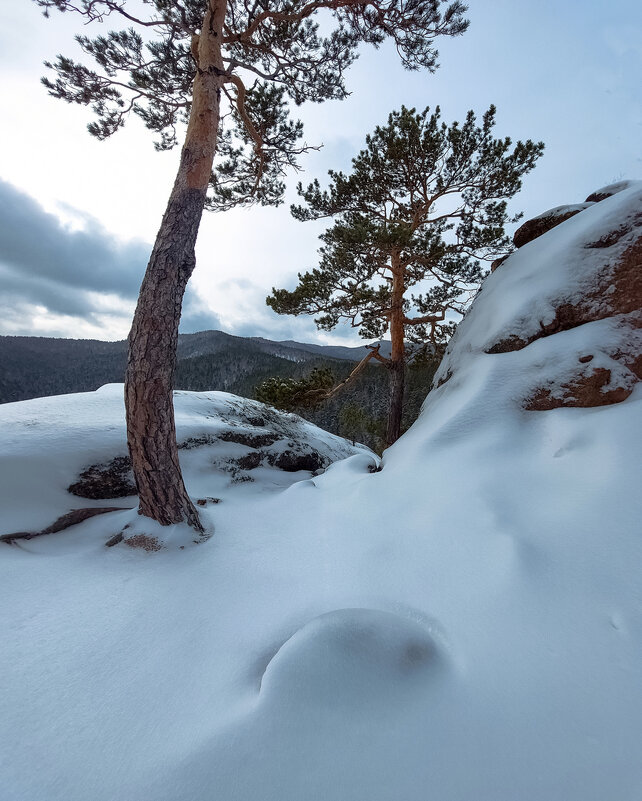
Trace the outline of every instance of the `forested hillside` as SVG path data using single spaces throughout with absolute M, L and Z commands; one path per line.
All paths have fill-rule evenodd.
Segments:
M 74 392 L 93 391 L 105 383 L 122 382 L 127 358 L 127 345 L 126 341 L 110 342 L 92 340 L 2 336 L 0 340 L 0 402 L 4 403 L 33 398 Z M 205 390 L 214 389 L 236 392 L 240 381 L 250 395 L 256 382 L 276 373 L 288 374 L 289 364 L 301 365 L 319 359 L 319 353 L 306 351 L 296 343 L 285 345 L 267 340 L 236 337 L 215 330 L 179 336 L 176 388 Z
M 175 384 L 176 389 L 197 391 L 220 390 L 250 398 L 255 397 L 255 387 L 269 377 L 299 378 L 316 367 L 330 368 L 338 381 L 344 379 L 354 367 L 354 362 L 345 356 L 360 358 L 364 349 L 328 348 L 329 355 L 325 355 L 323 347 L 292 342 L 283 343 L 257 338 L 234 337 L 215 330 L 180 336 Z M 105 384 L 123 381 L 127 355 L 126 342 L 0 336 L 0 403 L 61 394 L 92 391 Z M 359 440 L 375 449 L 379 449 L 380 430 L 385 418 L 388 395 L 388 373 L 381 366 L 368 366 L 354 383 L 318 409 L 301 411 L 302 416 L 331 432 Z M 404 426 L 408 426 L 416 417 L 429 388 L 436 364 L 424 363 L 409 370 Z M 346 420 L 346 406 L 352 410 L 351 421 Z
M 95 390 L 104 383 L 122 382 L 126 361 L 126 341 L 108 342 L 92 340 L 2 336 L 0 340 L 0 403 L 12 402 L 38 397 Z

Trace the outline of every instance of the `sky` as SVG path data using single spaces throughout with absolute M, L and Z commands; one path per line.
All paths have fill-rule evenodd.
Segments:
M 359 336 L 348 328 L 320 333 L 310 317 L 277 316 L 264 303 L 272 287 L 294 288 L 297 273 L 315 267 L 322 223 L 299 223 L 288 214 L 297 181 L 325 180 L 328 169 L 349 170 L 351 158 L 363 147 L 366 134 L 402 105 L 420 109 L 440 105 L 444 121 L 461 120 L 469 108 L 481 115 L 492 102 L 497 106 L 496 136 L 545 141 L 546 152 L 510 206 L 528 218 L 561 204 L 582 202 L 595 189 L 624 178 L 642 178 L 642 5 L 636 0 L 591 0 L 562 3 L 557 0 L 469 0 L 470 29 L 461 37 L 438 40 L 440 68 L 435 74 L 404 71 L 393 48 L 365 49 L 346 77 L 350 98 L 294 109 L 305 125 L 306 142 L 324 147 L 303 158 L 304 173 L 289 176 L 286 202 L 278 208 L 258 208 L 203 215 L 197 246 L 197 267 L 187 291 L 181 325 L 183 333 L 216 328 L 233 334 L 333 344 L 359 344 Z M 96 141 L 85 132 L 90 112 L 49 97 L 39 82 L 44 60 L 77 53 L 73 35 L 79 31 L 91 35 L 78 18 L 53 12 L 47 20 L 30 0 L 1 0 L 0 11 L 0 334 L 110 339 L 127 337 L 139 286 L 177 166 L 179 149 L 157 154 L 150 135 L 136 119 L 105 143 Z

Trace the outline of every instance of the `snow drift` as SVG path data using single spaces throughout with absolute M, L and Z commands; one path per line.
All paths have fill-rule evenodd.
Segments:
M 642 184 L 629 183 L 520 248 L 492 274 L 455 337 L 417 424 L 385 454 L 383 471 L 370 473 L 371 456 L 359 453 L 331 465 L 324 473 L 266 493 L 258 481 L 229 486 L 222 502 L 203 507 L 215 535 L 197 547 L 151 553 L 103 544 L 134 513 L 117 512 L 21 545 L 1 545 L 3 604 L 0 726 L 2 801 L 114 801 L 257 801 L 428 801 L 638 801 L 642 794 L 642 622 L 640 458 L 642 451 L 642 394 L 631 358 L 635 326 L 622 327 L 616 317 L 635 313 L 614 302 L 639 288 L 640 264 L 627 267 L 628 291 L 617 290 L 618 267 L 632 250 Z M 93 436 L 76 439 L 65 400 L 49 399 L 61 442 L 67 440 L 77 469 L 112 454 L 122 412 L 99 394 L 77 397 L 78 409 L 95 402 Z M 54 506 L 66 481 L 56 478 L 50 437 L 30 444 L 29 496 Z M 618 385 L 626 394 L 601 405 L 585 404 L 572 388 L 575 372 L 597 366 L 611 373 L 597 391 L 605 396 Z M 185 462 L 186 482 L 194 496 L 210 495 L 206 444 L 197 463 Z M 15 526 L 40 521 L 23 494 L 13 508 Z M 33 415 L 25 403 L 15 404 L 5 442 Z M 529 402 L 542 387 L 561 402 L 557 408 L 529 410 Z M 579 311 L 570 327 L 551 326 L 563 304 Z M 586 248 L 599 239 L 612 244 Z M 187 393 L 188 407 L 200 401 Z

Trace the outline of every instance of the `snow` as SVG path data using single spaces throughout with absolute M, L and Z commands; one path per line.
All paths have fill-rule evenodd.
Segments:
M 639 234 L 636 230 L 624 235 L 610 248 L 589 246 L 607 234 L 634 221 L 642 212 L 642 181 L 627 181 L 627 186 L 616 194 L 591 206 L 513 252 L 496 271 L 489 275 L 475 301 L 475 312 L 468 315 L 459 326 L 435 377 L 436 384 L 446 375 L 451 365 L 450 353 L 457 347 L 458 359 L 474 358 L 508 336 L 514 335 L 526 341 L 554 319 L 556 306 L 563 302 L 577 303 L 594 284 L 596 274 L 604 265 L 605 251 L 611 259 L 632 243 Z
M 95 391 L 0 405 L 0 424 L 2 447 L 0 451 L 0 507 L 2 511 L 0 534 L 41 530 L 72 508 L 135 506 L 135 497 L 93 501 L 71 495 L 66 490 L 88 466 L 105 463 L 127 454 L 123 392 L 122 384 L 110 384 Z M 273 441 L 259 447 L 261 457 L 274 457 L 291 450 L 301 454 L 315 451 L 326 464 L 362 452 L 371 464 L 377 458 L 364 446 L 353 447 L 345 440 L 322 430 L 294 414 L 280 413 L 259 403 L 222 392 L 175 392 L 175 413 L 181 463 L 188 476 L 189 491 L 197 498 L 219 497 L 230 492 L 243 494 L 243 482 L 254 483 L 253 492 L 267 492 L 283 488 L 312 474 L 289 473 L 268 465 L 265 458 L 254 470 L 239 470 L 234 463 L 252 450 L 242 440 L 274 434 Z
M 610 184 L 595 191 L 592 195 L 604 197 L 612 196 L 632 186 L 637 181 L 627 180 L 623 180 Z
M 553 217 L 560 217 L 572 212 L 580 212 L 595 204 L 592 202 L 584 202 L 586 203 L 561 205 L 550 209 L 530 219 L 535 220 Z
M 151 553 L 103 543 L 137 515 L 130 510 L 97 517 L 64 532 L 0 548 L 2 607 L 0 670 L 1 801 L 392 801 L 606 801 L 638 801 L 642 796 L 642 621 L 640 457 L 642 450 L 642 384 L 624 402 L 597 408 L 526 412 L 521 403 L 531 388 L 621 330 L 606 319 L 538 340 L 520 351 L 488 355 L 483 350 L 506 333 L 531 331 L 527 307 L 544 315 L 558 295 L 579 292 L 582 271 L 593 270 L 592 250 L 578 263 L 580 245 L 619 218 L 642 190 L 637 184 L 595 205 L 525 246 L 488 278 L 472 312 L 461 325 L 442 369 L 453 377 L 429 395 L 416 425 L 384 454 L 383 471 L 371 473 L 372 457 L 364 450 L 335 462 L 322 475 L 291 474 L 284 485 L 214 479 L 206 469 L 215 445 L 180 451 L 189 491 L 222 498 L 201 511 L 212 537 L 200 545 Z M 3 483 L 13 487 L 1 500 L 19 529 L 50 523 L 50 513 L 71 506 L 63 491 L 71 472 L 122 452 L 121 390 L 108 387 L 98 392 L 2 406 Z M 198 435 L 235 401 L 226 395 L 207 424 L 213 393 L 180 393 L 176 400 L 179 438 Z

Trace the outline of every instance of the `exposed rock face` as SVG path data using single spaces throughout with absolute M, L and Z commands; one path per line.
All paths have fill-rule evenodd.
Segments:
M 482 292 L 458 330 L 435 377 L 434 387 L 451 380 L 479 351 L 501 360 L 514 353 L 516 357 L 500 363 L 519 371 L 519 378 L 511 371 L 515 399 L 528 411 L 542 411 L 562 407 L 596 407 L 625 401 L 642 378 L 642 182 L 625 181 L 606 188 L 589 197 L 593 200 L 572 213 L 559 213 L 548 234 L 529 248 L 511 254 L 510 268 L 489 277 Z M 551 220 L 550 211 L 536 220 Z
M 126 456 L 113 458 L 109 463 L 91 465 L 81 472 L 79 480 L 68 487 L 70 493 L 80 497 L 91 499 L 108 499 L 124 497 L 135 495 L 137 491 L 133 478 L 130 459 Z
M 493 344 L 487 349 L 486 353 L 500 353 L 521 349 L 534 340 L 576 327 L 585 323 L 621 314 L 634 313 L 642 308 L 642 208 L 622 224 L 583 244 L 584 249 L 604 249 L 604 258 L 596 260 L 596 264 L 583 282 L 582 291 L 573 301 L 562 296 L 554 301 L 554 314 L 551 320 L 539 322 L 538 328 L 525 338 L 514 334 Z
M 606 405 L 623 401 L 630 395 L 631 390 L 619 386 L 611 387 L 611 371 L 605 368 L 597 368 L 589 374 L 575 377 L 562 385 L 563 394 L 557 396 L 547 388 L 541 388 L 525 403 L 524 408 L 530 411 L 544 411 L 565 406 L 569 407 L 590 407 Z
M 559 206 L 551 209 L 524 223 L 514 234 L 513 241 L 516 247 L 520 248 L 584 210 L 595 204 L 615 195 L 631 186 L 633 182 L 629 181 L 620 181 L 591 193 L 584 203 Z M 496 260 L 491 264 L 491 271 L 495 270 L 507 257 Z
M 517 248 L 521 248 L 526 244 L 542 235 L 563 222 L 579 213 L 592 205 L 592 203 L 585 203 L 581 204 L 560 206 L 547 211 L 540 215 L 524 223 L 515 233 L 513 237 L 513 242 Z
M 575 365 L 565 362 L 551 365 L 546 382 L 536 388 L 525 401 L 524 408 L 533 411 L 542 411 L 562 407 L 596 407 L 620 402 L 629 397 L 636 383 L 642 380 L 642 313 L 638 311 L 614 317 L 603 321 L 601 341 L 594 342 L 592 347 L 587 348 L 588 352 L 578 357 Z
M 507 260 L 511 254 L 508 254 L 504 256 L 494 260 L 491 264 L 490 268 L 491 272 L 493 272 Z
M 295 472 L 302 470 L 314 472 L 327 466 L 322 456 L 317 452 L 312 449 L 297 450 L 286 450 L 275 456 L 269 459 L 270 464 L 286 472 Z

